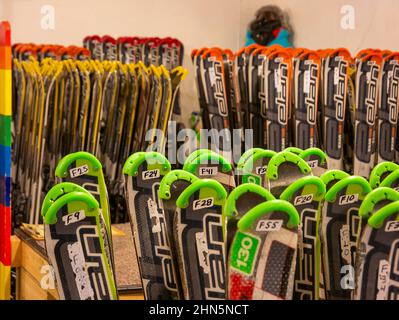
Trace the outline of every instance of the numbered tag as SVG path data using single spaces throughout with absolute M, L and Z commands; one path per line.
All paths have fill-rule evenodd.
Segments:
M 79 167 L 73 168 L 69 170 L 71 178 L 75 178 L 76 177 L 81 176 L 89 172 L 89 168 L 88 165 L 84 165 Z
M 301 205 L 307 204 L 312 202 L 313 198 L 313 194 L 307 194 L 309 195 L 305 195 L 297 196 L 294 200 L 294 206 Z
M 84 209 L 64 216 L 62 218 L 63 221 L 65 226 L 78 222 L 86 218 Z
M 248 275 L 252 275 L 260 243 L 260 239 L 251 235 L 237 231 L 235 239 L 234 244 L 231 249 L 231 266 L 241 272 Z
M 316 168 L 320 165 L 319 164 L 318 160 L 311 160 L 313 161 L 309 161 L 307 162 L 310 167 L 312 168 Z
M 193 210 L 198 210 L 206 208 L 212 207 L 214 203 L 214 198 L 212 197 L 210 198 L 195 200 L 193 203 Z
M 217 174 L 218 172 L 218 167 L 200 167 L 199 170 L 199 175 L 202 176 L 213 176 Z
M 387 223 L 385 228 L 385 232 L 395 232 L 399 231 L 399 221 L 391 221 Z
M 268 231 L 279 231 L 281 228 L 283 224 L 283 220 L 260 220 L 257 225 L 256 230 L 257 231 L 265 232 Z
M 358 201 L 359 197 L 359 195 L 357 194 L 351 194 L 349 195 L 344 195 L 340 197 L 339 201 L 339 205 L 345 205 L 355 203 Z
M 259 175 L 265 175 L 267 170 L 267 166 L 263 166 L 261 167 L 256 167 L 256 173 Z
M 160 170 L 158 169 L 153 169 L 155 170 L 151 170 L 143 171 L 142 174 L 142 179 L 144 180 L 148 180 L 158 178 L 160 177 Z

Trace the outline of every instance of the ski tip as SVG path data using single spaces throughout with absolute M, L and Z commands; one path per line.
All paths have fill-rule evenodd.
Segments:
M 197 191 L 203 191 L 206 196 L 214 198 L 214 203 L 218 205 L 224 205 L 227 197 L 227 192 L 225 188 L 221 184 L 215 180 L 211 179 L 199 179 L 192 184 L 183 191 L 179 197 L 176 202 L 177 207 L 182 208 L 187 208 L 189 204 L 190 197 Z
M 327 188 L 331 182 L 341 180 L 350 176 L 349 174 L 341 170 L 329 170 L 320 176 L 321 179 Z
M 297 211 L 294 206 L 290 203 L 284 200 L 272 200 L 260 204 L 246 213 L 239 221 L 237 225 L 238 229 L 243 232 L 247 231 L 254 228 L 254 224 L 258 218 L 273 212 L 284 212 L 289 216 L 289 220 L 287 224 L 287 228 L 293 228 L 298 226 L 300 222 L 300 218 Z
M 328 191 L 325 196 L 326 201 L 331 202 L 335 202 L 337 194 L 343 189 L 349 186 L 350 185 L 356 185 L 360 188 L 359 191 L 359 195 L 364 196 L 368 194 L 372 190 L 369 183 L 364 177 L 358 176 L 351 176 L 344 178 L 332 186 Z
M 91 194 L 87 192 L 75 191 L 64 195 L 57 199 L 48 209 L 46 213 L 43 218 L 45 224 L 53 224 L 57 223 L 57 218 L 59 210 L 66 205 L 72 202 L 76 202 L 83 203 L 87 205 L 87 210 L 91 211 L 99 208 L 99 204 L 95 198 Z
M 286 148 L 284 151 L 293 153 L 299 155 L 305 150 L 302 150 L 302 149 L 295 147 L 288 147 L 290 148 Z
M 371 172 L 369 180 L 370 184 L 370 186 L 374 189 L 381 185 L 384 175 L 386 178 L 389 173 L 399 169 L 399 165 L 393 162 L 381 162 L 375 166 Z
M 380 209 L 368 219 L 368 224 L 373 228 L 380 228 L 383 224 L 385 220 L 391 216 L 396 214 L 397 216 L 399 213 L 399 201 L 395 201 L 395 202 L 389 204 Z
M 306 176 L 304 177 L 299 179 L 286 188 L 280 196 L 280 199 L 288 201 L 290 201 L 299 190 L 307 186 L 313 186 L 313 194 L 314 194 L 316 198 L 324 198 L 326 191 L 326 187 L 322 179 L 316 176 Z
M 137 152 L 130 156 L 126 161 L 123 168 L 123 173 L 130 176 L 137 176 L 139 167 L 146 161 L 148 166 L 154 169 L 160 169 L 162 175 L 164 175 L 171 170 L 171 163 L 167 160 L 165 156 L 157 152 Z
M 170 190 L 172 184 L 178 180 L 183 180 L 192 183 L 198 180 L 199 178 L 189 172 L 188 172 L 184 170 L 173 170 L 171 171 L 165 175 L 161 181 L 158 193 L 159 197 L 166 200 L 170 199 L 171 195 Z
M 375 206 L 380 202 L 386 200 L 393 202 L 399 201 L 399 192 L 391 188 L 387 187 L 381 187 L 371 191 L 366 197 L 363 201 L 360 207 L 358 212 L 359 216 L 363 219 L 367 219 L 373 214 Z
M 396 186 L 395 182 L 399 181 L 399 168 L 391 173 L 381 182 L 380 187 L 391 187 L 395 184 Z
M 236 201 L 242 196 L 247 193 L 254 193 L 262 197 L 267 201 L 275 200 L 275 198 L 269 191 L 262 187 L 256 184 L 250 183 L 245 183 L 235 188 L 229 195 L 227 199 L 226 203 L 224 207 L 224 215 L 229 219 L 233 218 L 237 216 Z
M 41 213 L 43 217 L 45 216 L 48 210 L 57 199 L 66 194 L 77 191 L 80 192 L 84 193 L 88 193 L 88 191 L 82 187 L 74 183 L 68 182 L 63 182 L 53 186 L 47 193 L 44 199 L 42 204 Z
M 57 166 L 55 171 L 55 175 L 58 177 L 63 178 L 67 177 L 69 168 L 73 163 L 77 161 L 88 162 L 95 172 L 96 171 L 102 170 L 102 166 L 99 160 L 92 154 L 88 152 L 85 152 L 82 151 L 78 152 L 72 153 L 62 158 L 59 162 Z
M 223 156 L 213 151 L 209 150 L 205 150 L 200 152 L 198 156 L 194 158 L 189 162 L 186 160 L 185 164 L 184 162 L 183 170 L 187 171 L 191 173 L 195 173 L 199 165 L 204 164 L 218 164 L 222 166 L 222 172 L 226 173 L 227 172 L 231 172 L 233 168 L 232 167 L 231 163 L 226 160 Z
M 267 167 L 266 175 L 268 179 L 273 180 L 277 180 L 279 176 L 278 177 L 278 172 L 279 168 L 283 163 L 288 162 L 295 164 L 302 173 L 307 175 L 313 173 L 310 167 L 307 162 L 297 155 L 291 152 L 287 151 L 282 152 L 278 153 L 272 157 Z

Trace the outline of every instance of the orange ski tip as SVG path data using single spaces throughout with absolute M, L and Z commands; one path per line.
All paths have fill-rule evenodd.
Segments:
M 233 54 L 232 50 L 228 49 L 224 49 L 223 52 L 225 53 L 229 60 L 234 60 L 234 52 Z
M 235 53 L 235 55 L 236 57 L 241 55 L 245 53 L 245 51 L 246 47 L 242 47 L 239 51 Z
M 375 52 L 371 52 L 367 55 L 365 55 L 360 58 L 361 61 L 372 61 L 376 63 L 381 66 L 382 64 L 383 58 L 381 53 Z
M 388 50 L 385 50 L 385 53 L 384 50 L 381 54 L 383 58 L 384 61 L 394 60 L 399 61 L 399 52 L 392 52 Z
M 198 51 L 198 49 L 193 49 L 190 54 L 191 60 L 192 58 L 193 60 L 196 55 Z
M 253 44 L 251 45 L 250 45 L 246 47 L 245 48 L 244 52 L 245 54 L 249 54 L 253 51 L 260 47 L 263 47 L 257 44 Z
M 208 55 L 217 58 L 221 63 L 223 60 L 222 51 L 218 48 L 211 48 L 207 50 L 201 55 L 201 56 L 202 59 L 206 59 Z
M 321 58 L 319 54 L 315 51 L 311 50 L 307 50 L 304 52 L 299 56 L 298 55 L 298 59 L 302 60 L 303 59 L 309 59 L 318 64 L 322 63 L 321 62 Z

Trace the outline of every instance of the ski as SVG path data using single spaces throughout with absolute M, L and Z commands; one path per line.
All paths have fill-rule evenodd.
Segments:
M 165 213 L 158 194 L 162 177 L 166 175 L 171 169 L 170 164 L 166 158 L 160 154 L 155 152 L 137 152 L 127 159 L 123 170 L 125 175 L 127 175 L 125 186 L 126 198 L 138 261 L 145 298 L 148 300 L 171 299 L 178 299 L 179 297 L 176 274 L 176 267 L 173 263 L 166 225 Z
M 233 300 L 288 300 L 292 299 L 298 241 L 298 225 L 300 221 L 297 211 L 290 203 L 282 200 L 272 200 L 258 205 L 245 214 L 238 222 L 238 229 L 231 246 L 228 263 L 228 299 Z
M 373 169 L 370 174 L 370 177 L 369 182 L 372 189 L 378 188 L 384 180 L 388 176 L 394 171 L 399 169 L 399 165 L 393 162 L 388 162 L 384 161 L 377 164 Z
M 320 178 L 313 176 L 308 176 L 299 179 L 284 190 L 284 192 L 280 195 L 280 199 L 288 201 L 296 208 L 300 218 L 300 223 L 298 227 L 298 247 L 297 260 L 293 293 L 293 299 L 298 300 L 318 300 L 320 293 L 320 285 L 321 281 L 320 277 L 321 269 L 321 247 L 319 235 L 319 228 L 321 213 L 321 208 L 326 190 L 324 183 Z
M 45 244 L 49 260 L 54 269 L 58 292 L 62 300 L 117 300 L 117 292 L 111 264 L 105 252 L 104 241 L 102 235 L 99 208 L 98 202 L 89 192 L 75 184 L 66 182 L 54 186 L 47 194 L 42 207 L 42 213 L 45 226 Z
M 358 214 L 359 208 L 366 195 L 371 191 L 370 185 L 363 177 L 355 176 L 351 176 L 343 179 L 337 182 L 330 188 L 326 194 L 322 213 L 321 224 L 321 232 L 322 250 L 324 273 L 326 296 L 327 300 L 350 300 L 352 292 L 354 288 L 354 269 L 355 263 L 356 245 L 362 225 L 361 220 Z

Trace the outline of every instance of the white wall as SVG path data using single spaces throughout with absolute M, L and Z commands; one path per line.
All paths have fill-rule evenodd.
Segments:
M 189 56 L 192 49 L 205 46 L 217 46 L 235 49 L 238 48 L 240 22 L 240 0 L 115 0 L 111 1 L 103 0 L 0 0 L 0 16 L 11 21 L 13 42 L 57 43 L 62 44 L 80 44 L 85 35 L 93 34 L 119 36 L 156 36 L 163 37 L 168 36 L 175 37 L 182 41 L 185 47 L 185 60 L 184 65 L 189 71 L 189 76 L 183 83 L 181 88 L 182 96 L 183 115 L 187 119 L 192 109 L 198 109 L 198 105 L 191 61 Z M 43 30 L 40 23 L 42 18 L 41 9 L 42 5 L 52 5 L 55 9 L 55 30 Z M 1 10 L 2 3 L 6 10 Z
M 187 116 L 193 108 L 198 108 L 191 62 L 188 56 L 192 49 L 204 46 L 217 46 L 230 48 L 234 51 L 244 44 L 246 28 L 258 8 L 267 4 L 276 4 L 288 11 L 295 34 L 295 45 L 312 48 L 347 47 L 354 54 L 359 50 L 366 47 L 388 48 L 394 50 L 399 50 L 399 20 L 396 16 L 399 11 L 399 0 L 241 0 L 91 0 L 0 0 L 0 18 L 10 20 L 12 24 L 12 37 L 14 42 L 58 43 L 63 44 L 80 44 L 84 36 L 90 34 L 109 34 L 115 36 L 130 35 L 153 36 L 172 36 L 180 39 L 186 47 L 185 67 L 189 69 L 189 76 L 182 85 L 182 100 Z M 42 16 L 40 10 L 43 5 L 53 5 L 55 9 L 55 30 L 42 30 L 40 23 Z M 352 5 L 355 9 L 355 30 L 342 30 L 340 23 L 342 16 L 340 10 L 343 5 Z
M 295 31 L 295 45 L 312 49 L 342 47 L 346 47 L 354 54 L 364 48 L 374 47 L 384 49 L 399 50 L 399 21 L 398 17 L 399 7 L 399 0 L 273 0 L 241 0 L 241 25 L 240 44 L 244 44 L 245 34 L 245 30 L 249 21 L 253 20 L 254 13 L 259 7 L 269 4 L 275 4 L 286 10 L 290 17 L 291 23 Z M 341 28 L 341 8 L 346 5 L 354 6 L 355 30 L 345 30 Z

